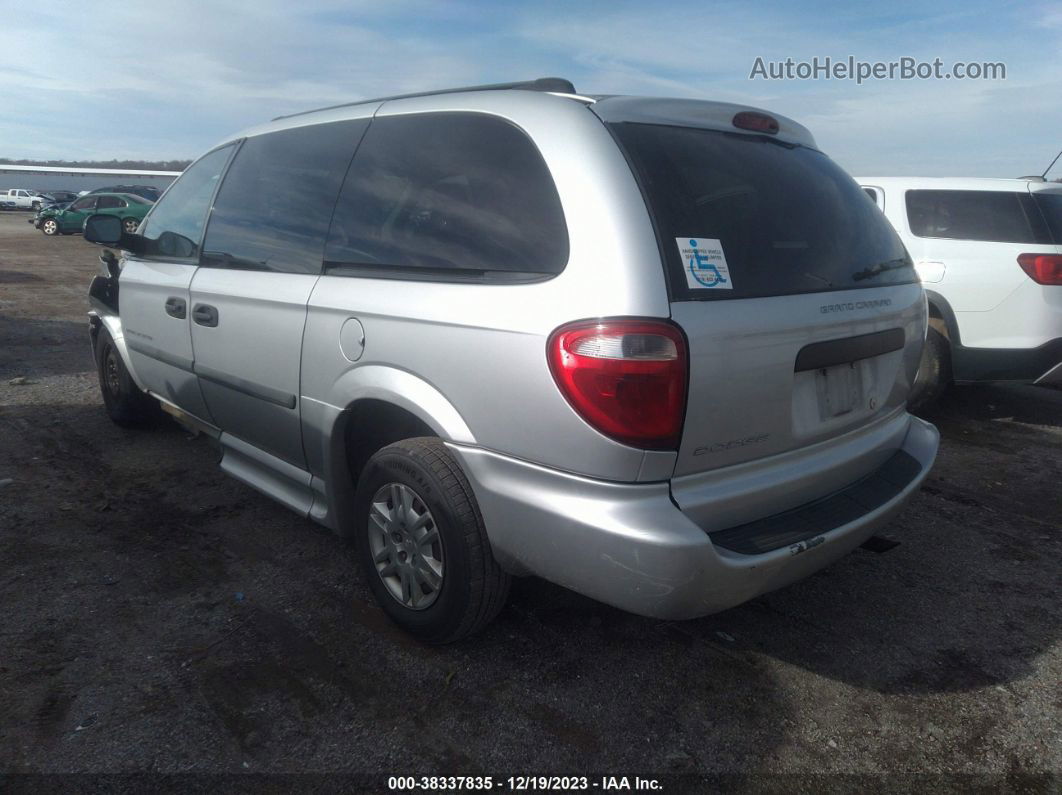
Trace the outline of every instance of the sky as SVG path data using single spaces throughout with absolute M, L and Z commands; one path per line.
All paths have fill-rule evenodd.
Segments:
M 1042 172 L 1062 147 L 1062 2 L 905 2 L 862 4 L 847 2 L 538 2 L 415 0 L 280 0 L 126 3 L 61 0 L 36 4 L 0 0 L 0 158 L 66 159 L 193 158 L 228 135 L 278 115 L 377 96 L 455 86 L 555 76 L 571 79 L 581 94 L 614 93 L 700 98 L 745 103 L 788 116 L 810 128 L 820 147 L 852 174 L 1009 177 Z M 756 61 L 809 61 L 815 57 L 888 62 L 907 56 L 926 61 L 1004 62 L 1006 80 L 849 81 L 748 79 Z M 1062 177 L 1062 160 L 1048 176 Z

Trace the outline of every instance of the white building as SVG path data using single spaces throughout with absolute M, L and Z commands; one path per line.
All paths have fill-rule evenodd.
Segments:
M 22 188 L 47 192 L 51 190 L 66 190 L 77 192 L 115 185 L 149 185 L 162 190 L 181 172 L 160 171 L 137 169 L 111 169 L 16 165 L 0 163 L 0 188 Z

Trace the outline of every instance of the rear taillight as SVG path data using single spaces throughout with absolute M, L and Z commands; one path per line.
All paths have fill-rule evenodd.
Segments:
M 1025 253 L 1018 256 L 1018 263 L 1028 276 L 1038 283 L 1045 285 L 1062 285 L 1062 256 L 1057 255 Z
M 684 337 L 674 325 L 660 321 L 630 320 L 602 320 L 569 324 L 554 331 L 549 340 L 547 352 L 551 372 L 562 393 L 580 416 L 603 434 L 628 445 L 648 449 L 677 449 L 685 410 L 688 355 Z

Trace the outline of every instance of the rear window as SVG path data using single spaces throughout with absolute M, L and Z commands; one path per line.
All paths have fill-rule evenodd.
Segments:
M 1042 214 L 1050 232 L 1054 244 L 1062 245 L 1062 194 L 1041 192 L 1037 192 L 1032 195 Z
M 821 152 L 763 137 L 701 129 L 621 122 L 610 126 L 627 153 L 642 184 L 660 236 L 673 300 L 709 300 L 771 296 L 863 288 L 918 281 L 913 266 L 900 240 L 880 210 L 853 179 Z
M 908 221 L 913 235 L 920 237 L 990 242 L 1050 244 L 1051 239 L 1043 218 L 1033 199 L 1027 192 L 1004 191 L 934 190 L 908 190 L 906 196 Z

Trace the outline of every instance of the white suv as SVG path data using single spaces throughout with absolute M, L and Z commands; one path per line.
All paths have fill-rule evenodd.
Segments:
M 927 293 L 931 326 L 918 379 L 910 403 L 915 406 L 927 406 L 951 383 L 1010 381 L 1062 384 L 1062 184 L 1031 179 L 1003 179 L 884 177 L 862 177 L 856 179 L 884 212 L 909 250 Z

